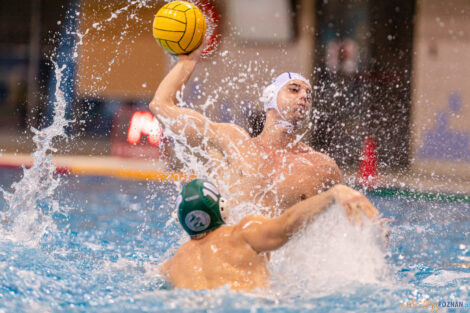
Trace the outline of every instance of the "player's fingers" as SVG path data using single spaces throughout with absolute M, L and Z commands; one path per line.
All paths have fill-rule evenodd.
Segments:
M 390 242 L 390 235 L 391 233 L 389 229 L 386 229 L 384 232 L 385 243 L 387 247 L 389 246 Z
M 357 203 L 353 202 L 349 203 L 348 204 L 349 209 L 349 213 L 350 219 L 349 220 L 352 225 L 356 225 L 359 223 L 358 220 L 358 212 Z
M 199 56 L 200 57 L 203 50 L 206 46 L 206 41 L 205 37 L 204 37 L 199 46 L 194 50 L 188 54 L 186 58 L 188 58 L 188 57 L 193 60 L 198 60 Z M 183 54 L 178 57 L 183 59 L 185 58 Z
M 362 206 L 364 214 L 371 220 L 375 220 L 375 219 L 379 214 L 378 210 L 366 199 L 367 200 L 363 202 Z
M 389 241 L 390 233 L 390 229 L 386 228 L 387 223 L 390 221 L 388 218 L 381 218 L 378 222 L 378 224 L 380 228 L 383 233 L 386 240 Z
M 383 226 L 389 223 L 390 221 L 390 219 L 388 218 L 381 218 L 378 222 L 379 225 L 382 226 Z
M 352 216 L 352 211 L 351 207 L 349 203 L 344 203 L 343 206 L 349 222 L 351 223 L 349 224 L 354 224 L 354 222 Z
M 354 217 L 356 225 L 358 225 L 362 227 L 363 223 L 361 213 L 361 208 L 360 204 L 356 203 L 354 206 Z
M 195 51 L 201 52 L 199 51 L 201 51 L 206 47 L 207 43 L 206 38 L 204 37 L 197 49 Z

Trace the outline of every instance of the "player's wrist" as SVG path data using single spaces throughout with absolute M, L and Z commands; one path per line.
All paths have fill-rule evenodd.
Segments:
M 185 67 L 195 67 L 197 63 L 197 60 L 193 58 L 192 58 L 188 55 L 182 55 L 178 57 L 178 63 L 182 64 Z
M 338 184 L 329 189 L 326 193 L 328 193 L 330 198 L 331 204 L 336 203 L 342 204 L 343 202 L 345 190 L 344 192 L 344 186 Z
M 331 196 L 335 199 L 337 198 L 339 194 L 340 194 L 339 189 L 341 189 L 340 185 L 336 185 L 332 187 L 326 192 L 332 195 Z

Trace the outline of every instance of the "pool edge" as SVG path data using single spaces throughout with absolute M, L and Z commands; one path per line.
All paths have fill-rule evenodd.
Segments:
M 172 182 L 179 181 L 186 182 L 194 178 L 194 175 L 185 174 L 181 172 L 166 170 L 158 161 L 133 159 L 104 156 L 99 157 L 95 156 L 61 156 L 59 155 L 52 158 L 56 168 L 56 173 L 68 175 L 105 176 L 129 180 L 139 180 L 167 182 Z M 424 188 L 418 190 L 411 184 L 400 187 L 384 181 L 373 188 L 365 189 L 354 184 L 354 175 L 350 174 L 345 176 L 346 184 L 351 185 L 369 195 L 388 197 L 404 197 L 429 201 L 460 202 L 470 203 L 470 193 L 460 191 L 454 192 L 446 190 L 432 190 Z M 0 168 L 20 168 L 24 167 L 28 168 L 32 166 L 33 160 L 32 156 L 28 154 L 0 154 Z
M 170 182 L 179 181 L 186 181 L 191 180 L 192 176 L 180 172 L 167 170 L 156 162 L 137 160 L 115 157 L 94 157 L 72 156 L 53 156 L 53 162 L 56 167 L 56 173 L 60 174 L 75 175 L 102 176 L 108 176 L 122 179 L 135 180 L 170 181 Z M 0 168 L 16 168 L 21 169 L 22 167 L 29 168 L 33 165 L 33 159 L 30 155 L 24 154 L 2 154 L 0 157 Z

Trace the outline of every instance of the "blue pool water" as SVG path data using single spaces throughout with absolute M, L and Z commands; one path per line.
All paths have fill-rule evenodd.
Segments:
M 39 237 L 37 245 L 19 241 L 0 231 L 0 312 L 256 312 L 417 312 L 417 308 L 400 307 L 405 300 L 422 300 L 462 302 L 464 306 L 470 304 L 470 204 L 466 202 L 431 202 L 409 198 L 369 196 L 383 215 L 390 218 L 391 241 L 385 257 L 388 274 L 374 282 L 354 281 L 342 286 L 334 286 L 335 277 L 331 277 L 333 289 L 326 292 L 307 290 L 291 293 L 270 292 L 238 293 L 226 289 L 195 291 L 173 289 L 158 276 L 157 265 L 169 256 L 184 238 L 177 224 L 169 222 L 176 190 L 173 184 L 119 180 L 105 177 L 81 176 L 77 177 L 62 177 L 55 195 L 51 199 L 38 202 L 36 209 L 42 217 L 52 216 L 52 220 L 38 219 L 37 223 L 45 227 L 46 231 L 42 233 L 30 225 L 20 231 Z M 0 169 L 0 187 L 8 190 L 13 182 L 21 178 L 22 170 Z M 438 312 L 470 312 L 470 308 L 441 308 Z M 6 203 L 0 196 L 0 211 L 7 211 Z M 430 307 L 419 312 L 431 312 Z

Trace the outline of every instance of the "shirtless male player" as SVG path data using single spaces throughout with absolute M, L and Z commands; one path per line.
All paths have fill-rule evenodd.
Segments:
M 161 82 L 149 107 L 163 127 L 167 127 L 177 135 L 184 136 L 189 146 L 201 148 L 210 158 L 205 158 L 206 165 L 213 170 L 223 186 L 229 186 L 230 203 L 232 207 L 242 202 L 247 202 L 271 208 L 273 213 L 279 210 L 282 211 L 304 199 L 308 198 L 330 188 L 336 184 L 343 182 L 339 168 L 331 158 L 314 150 L 303 143 L 299 142 L 298 136 L 303 123 L 307 122 L 312 104 L 312 91 L 309 81 L 296 73 L 285 73 L 278 76 L 273 83 L 264 90 L 262 99 L 267 113 L 265 125 L 261 134 L 253 139 L 244 129 L 234 124 L 213 122 L 194 110 L 176 106 L 176 93 L 189 78 L 199 60 L 203 44 L 199 48 L 188 55 L 180 55 L 177 63 Z
M 297 232 L 305 225 L 312 222 L 334 202 L 339 203 L 344 207 L 349 220 L 355 223 L 362 223 L 361 213 L 373 220 L 379 214 L 374 206 L 360 193 L 348 187 L 339 184 L 325 192 L 302 201 L 291 207 L 275 218 L 251 215 L 244 218 L 236 225 L 224 226 L 230 207 L 220 195 L 216 187 L 206 180 L 196 179 L 185 186 L 177 200 L 178 219 L 185 231 L 190 235 L 191 239 L 180 247 L 173 257 L 162 265 L 161 272 L 176 288 L 201 289 L 211 289 L 226 285 L 235 290 L 249 290 L 259 287 L 267 287 L 270 277 L 267 267 L 269 259 L 269 251 L 276 250 L 282 246 Z

